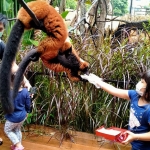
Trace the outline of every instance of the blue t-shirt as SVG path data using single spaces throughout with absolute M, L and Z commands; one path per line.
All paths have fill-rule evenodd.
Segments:
M 129 130 L 134 133 L 146 133 L 150 131 L 150 104 L 147 104 L 143 106 L 139 106 L 138 103 L 139 97 L 138 93 L 134 90 L 129 90 L 128 93 L 131 100 L 130 103 L 130 109 L 129 126 Z M 136 140 L 132 142 L 131 141 L 132 149 L 133 150 L 150 150 L 150 141 L 142 141 Z
M 14 123 L 18 123 L 22 121 L 26 118 L 27 113 L 29 113 L 30 112 L 31 102 L 28 90 L 25 88 L 22 89 L 22 90 L 18 92 L 18 94 L 14 100 L 14 112 L 10 114 L 6 114 L 5 116 L 6 120 L 10 120 L 9 121 Z
M 4 58 L 3 57 L 4 50 L 6 46 L 4 42 L 0 39 L 0 59 Z

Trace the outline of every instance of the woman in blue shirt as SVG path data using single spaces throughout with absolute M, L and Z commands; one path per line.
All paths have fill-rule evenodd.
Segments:
M 109 84 L 102 81 L 102 79 L 97 76 L 93 74 L 87 75 L 81 75 L 82 78 L 87 80 L 98 88 L 102 88 L 102 89 L 110 94 L 123 99 L 130 100 L 130 108 L 129 127 L 129 131 L 127 131 L 128 135 L 127 139 L 125 141 L 121 142 L 125 144 L 131 143 L 132 147 L 132 150 L 150 150 L 150 70 L 146 71 L 148 72 L 145 72 L 141 75 L 141 79 L 136 86 L 136 90 L 129 90 L 119 89 Z

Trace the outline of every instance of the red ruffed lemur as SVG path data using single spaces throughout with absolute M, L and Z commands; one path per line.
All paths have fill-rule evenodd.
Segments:
M 28 2 L 26 5 L 23 0 L 18 0 L 22 5 L 22 6 L 18 13 L 17 20 L 12 29 L 7 42 L 1 66 L 0 94 L 1 97 L 2 107 L 5 113 L 10 113 L 14 111 L 13 103 L 13 99 L 18 91 L 19 86 L 23 75 L 27 66 L 28 66 L 31 61 L 36 61 L 40 58 L 45 66 L 50 69 L 56 72 L 65 72 L 70 80 L 74 81 L 78 81 L 82 80 L 78 72 L 88 73 L 88 68 L 89 64 L 81 59 L 76 52 L 72 45 L 68 40 L 68 34 L 66 26 L 64 21 L 60 14 L 50 5 L 47 2 L 38 0 L 36 1 Z M 18 47 L 25 29 L 26 30 L 30 29 L 32 28 L 39 29 L 43 31 L 47 34 L 47 37 L 41 41 L 38 47 L 28 52 L 24 59 L 21 62 L 15 78 L 13 92 L 12 96 L 10 96 L 10 88 L 11 66 L 12 62 L 14 61 L 16 56 Z

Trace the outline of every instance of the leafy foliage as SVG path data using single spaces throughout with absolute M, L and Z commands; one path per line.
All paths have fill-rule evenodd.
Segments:
M 127 10 L 128 6 L 128 1 L 126 0 L 112 0 L 113 11 L 115 16 L 122 16 L 124 15 L 129 11 Z

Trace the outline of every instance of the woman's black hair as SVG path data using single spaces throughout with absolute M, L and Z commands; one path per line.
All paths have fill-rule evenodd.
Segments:
M 0 13 L 0 23 L 3 23 L 4 27 L 5 28 L 7 24 L 7 17 L 3 14 Z
M 143 96 L 144 96 L 145 100 L 148 102 L 150 102 L 150 70 L 147 71 L 142 74 L 141 75 L 141 79 L 144 79 L 147 85 L 146 88 L 146 90 Z

